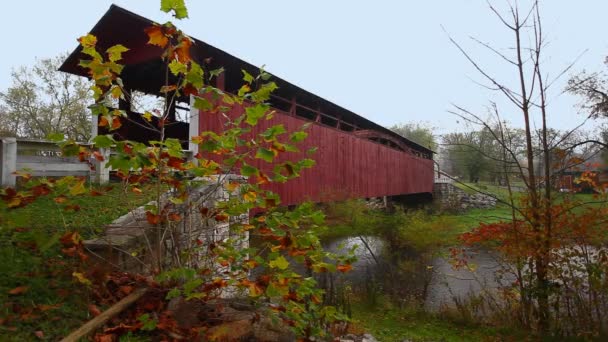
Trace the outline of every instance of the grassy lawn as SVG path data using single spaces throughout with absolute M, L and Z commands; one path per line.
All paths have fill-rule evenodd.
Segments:
M 68 257 L 61 252 L 59 239 L 66 231 L 77 231 L 85 238 L 93 236 L 100 231 L 102 227 L 135 207 L 148 202 L 154 198 L 153 192 L 144 190 L 142 194 L 123 191 L 117 183 L 111 188 L 100 188 L 94 189 L 104 193 L 102 196 L 92 196 L 88 193 L 61 204 L 56 203 L 51 195 L 40 198 L 26 207 L 12 210 L 0 210 L 0 273 L 4 276 L 0 277 L 0 341 L 26 341 L 39 340 L 37 333 L 47 340 L 57 340 L 79 326 L 88 319 L 88 291 L 86 287 L 74 281 L 72 273 L 80 267 L 74 258 Z M 78 211 L 63 209 L 67 203 L 80 207 Z
M 453 322 L 424 312 L 419 308 L 412 307 L 401 309 L 385 303 L 372 308 L 361 303 L 353 303 L 352 308 L 352 314 L 355 326 L 360 327 L 369 332 L 380 341 L 401 341 L 408 339 L 415 341 L 443 341 L 448 342 L 471 341 L 518 341 L 525 340 L 525 335 L 515 333 L 509 330 L 479 325 L 468 324 L 461 322 Z

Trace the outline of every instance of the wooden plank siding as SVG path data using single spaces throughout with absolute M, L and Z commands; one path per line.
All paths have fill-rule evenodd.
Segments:
M 311 169 L 304 170 L 300 177 L 283 184 L 269 184 L 266 188 L 279 194 L 283 205 L 297 204 L 309 200 L 316 202 L 324 202 L 349 198 L 365 198 L 422 193 L 431 193 L 433 188 L 433 161 L 404 152 L 373 141 L 356 137 L 353 133 L 316 123 L 312 123 L 307 130 L 308 138 L 297 145 L 302 153 L 288 153 L 280 154 L 276 161 L 297 160 L 308 157 L 315 160 L 317 164 Z M 253 133 L 259 133 L 274 125 L 283 124 L 289 133 L 298 130 L 309 121 L 278 111 L 271 120 L 260 120 L 259 124 L 253 129 Z M 225 120 L 221 114 L 201 112 L 199 116 L 199 132 L 208 131 L 223 132 Z M 251 160 L 250 164 L 263 170 L 269 170 L 269 164 L 260 160 Z M 235 107 L 227 116 L 234 117 L 243 111 L 243 107 Z M 312 147 L 317 147 L 317 153 L 307 157 L 305 152 Z

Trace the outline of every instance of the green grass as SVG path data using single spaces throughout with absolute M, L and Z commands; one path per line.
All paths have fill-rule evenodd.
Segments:
M 469 341 L 490 341 L 502 340 L 520 341 L 526 335 L 519 335 L 506 329 L 498 329 L 494 327 L 453 322 L 424 312 L 419 308 L 410 307 L 401 309 L 385 302 L 374 307 L 370 307 L 361 303 L 353 303 L 352 308 L 352 316 L 355 325 L 363 328 L 380 341 L 401 341 L 408 339 L 415 341 L 444 341 L 448 342 Z
M 132 209 L 153 199 L 154 193 L 145 188 L 142 194 L 125 191 L 117 184 L 111 189 L 96 189 L 104 192 L 103 196 L 92 196 L 88 194 L 71 198 L 68 202 L 59 204 L 54 201 L 52 194 L 38 199 L 24 208 L 0 210 L 0 291 L 0 341 L 23 341 L 38 340 L 34 333 L 41 330 L 47 340 L 56 340 L 78 327 L 89 318 L 87 313 L 88 289 L 84 286 L 73 281 L 72 273 L 80 267 L 74 258 L 68 257 L 61 252 L 59 239 L 66 231 L 77 231 L 85 238 L 91 237 L 100 232 L 103 226 Z M 80 211 L 66 210 L 62 206 L 69 204 L 79 206 Z M 26 289 L 22 294 L 8 294 L 11 290 L 21 287 Z

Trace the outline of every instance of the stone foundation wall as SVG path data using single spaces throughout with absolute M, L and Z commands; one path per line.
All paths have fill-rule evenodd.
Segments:
M 170 193 L 164 194 L 161 200 L 162 206 L 171 205 L 173 210 L 178 211 L 182 219 L 178 222 L 169 222 L 160 229 L 147 223 L 145 206 L 141 206 L 117 219 L 111 224 L 107 226 L 104 232 L 100 237 L 84 242 L 85 249 L 92 257 L 115 268 L 125 271 L 146 273 L 153 270 L 147 269 L 152 265 L 158 264 L 158 257 L 163 258 L 163 264 L 168 264 L 196 267 L 200 267 L 212 261 L 205 260 L 206 253 L 201 252 L 197 255 L 184 256 L 180 251 L 189 250 L 198 250 L 205 251 L 205 247 L 214 242 L 224 241 L 229 238 L 240 248 L 248 247 L 249 235 L 245 233 L 235 234 L 230 226 L 236 223 L 247 223 L 249 219 L 248 213 L 235 217 L 230 217 L 229 221 L 219 222 L 211 217 L 207 217 L 201 214 L 201 209 L 206 208 L 210 211 L 217 207 L 218 202 L 227 201 L 236 194 L 228 191 L 226 185 L 230 182 L 246 183 L 246 177 L 231 175 L 223 175 L 216 178 L 200 179 L 201 185 L 191 190 L 188 199 L 183 204 L 173 204 L 168 201 Z
M 481 193 L 469 194 L 450 183 L 435 183 L 434 186 L 433 196 L 434 200 L 442 210 L 451 210 L 462 211 L 477 208 L 485 209 L 494 208 L 498 202 L 494 197 Z

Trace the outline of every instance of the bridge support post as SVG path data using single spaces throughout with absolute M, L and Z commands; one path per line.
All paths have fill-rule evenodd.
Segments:
M 16 138 L 2 137 L 4 138 L 0 138 L 0 185 L 4 187 L 14 187 L 16 184 L 16 176 L 14 173 L 16 172 L 17 154 L 17 143 Z

